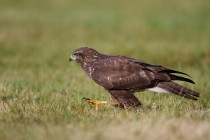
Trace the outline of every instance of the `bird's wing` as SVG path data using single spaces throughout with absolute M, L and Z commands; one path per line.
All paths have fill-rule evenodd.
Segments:
M 184 76 L 178 76 L 173 74 L 180 74 L 190 77 L 188 74 L 178 71 L 172 69 L 166 68 L 160 65 L 156 65 L 145 63 L 147 62 L 140 61 L 136 59 L 130 58 L 126 58 L 130 61 L 138 64 L 142 66 L 144 70 L 152 71 L 156 73 L 162 73 L 167 74 L 170 78 L 172 80 L 176 80 L 188 82 L 194 84 L 195 84 L 194 81 L 191 80 L 191 79 L 183 77 Z
M 144 62 L 138 61 L 135 59 L 131 59 L 131 58 L 116 56 L 118 57 L 109 57 L 106 59 L 97 62 L 91 67 L 94 69 L 91 75 L 91 78 L 97 83 L 105 88 L 109 90 L 113 90 L 117 89 L 117 90 L 121 89 L 136 90 L 144 90 L 148 88 L 153 87 L 157 84 L 158 81 L 170 81 L 171 79 L 169 75 L 163 72 L 159 72 L 156 68 L 146 66 Z

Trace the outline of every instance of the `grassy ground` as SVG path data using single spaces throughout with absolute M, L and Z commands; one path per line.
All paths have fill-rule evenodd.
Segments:
M 210 19 L 209 12 L 210 2 L 206 0 L 178 0 L 170 1 L 166 0 L 156 1 L 146 0 L 140 1 L 136 0 L 132 1 L 121 0 L 109 1 L 93 1 L 47 0 L 43 1 L 9 0 L 2 0 L 0 4 L 0 139 L 5 140 L 37 139 L 41 140 L 74 139 L 97 139 L 101 140 L 110 139 L 120 140 L 127 139 L 148 139 L 152 140 L 165 139 L 175 140 L 180 139 L 210 139 L 210 85 L 209 81 L 210 65 Z M 143 104 L 142 108 L 134 109 L 127 113 L 123 110 L 106 105 L 102 105 L 98 113 L 94 112 L 94 107 L 81 101 L 81 97 L 88 97 L 92 99 L 109 99 L 109 94 L 90 80 L 76 63 L 69 63 L 68 58 L 73 50 L 83 45 L 95 48 L 101 52 L 108 54 L 119 54 L 137 58 L 152 63 L 159 64 L 188 73 L 197 84 L 193 85 L 182 83 L 184 85 L 201 93 L 201 98 L 195 102 L 172 95 L 163 95 L 146 92 L 136 94 Z

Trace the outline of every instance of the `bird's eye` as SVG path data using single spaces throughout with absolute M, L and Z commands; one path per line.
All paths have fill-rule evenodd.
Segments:
M 79 56 L 79 54 L 78 53 L 74 53 L 75 56 Z

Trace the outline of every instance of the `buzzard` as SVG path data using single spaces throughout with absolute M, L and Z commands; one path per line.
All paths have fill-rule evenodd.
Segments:
M 106 103 L 111 104 L 117 106 L 123 107 L 126 109 L 138 106 L 142 104 L 140 102 L 134 95 L 135 92 L 146 91 L 144 90 L 160 93 L 171 93 L 190 99 L 195 100 L 199 97 L 199 93 L 185 87 L 174 82 L 174 80 L 184 81 L 195 84 L 191 79 L 182 76 L 174 75 L 179 74 L 190 76 L 185 73 L 181 72 L 161 66 L 162 65 L 156 65 L 150 64 L 140 60 L 124 56 L 114 56 L 102 54 L 91 48 L 85 47 L 81 47 L 74 51 L 69 59 L 69 61 L 75 60 L 82 68 L 87 75 L 94 81 L 99 85 L 105 88 L 111 95 L 111 100 L 105 101 L 91 100 L 86 98 L 88 102 L 96 105 L 96 110 L 98 110 L 98 105 L 102 103 Z

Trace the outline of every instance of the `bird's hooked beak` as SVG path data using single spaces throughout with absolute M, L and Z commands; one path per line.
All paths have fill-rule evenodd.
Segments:
M 70 62 L 74 60 L 76 60 L 76 56 L 75 55 L 71 55 L 69 58 L 69 60 Z

